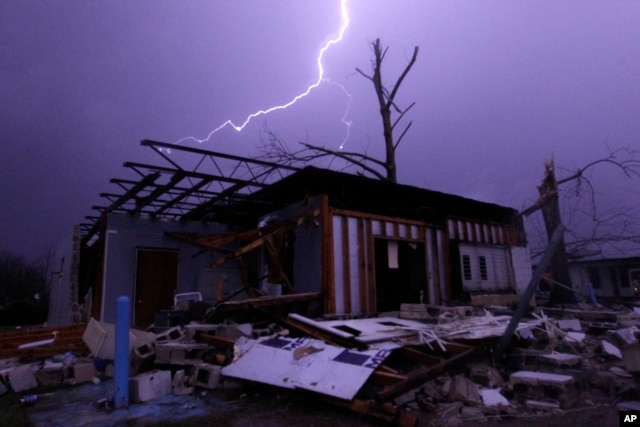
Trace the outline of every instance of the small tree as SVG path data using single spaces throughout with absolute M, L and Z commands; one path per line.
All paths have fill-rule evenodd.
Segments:
M 416 61 L 418 53 L 418 46 L 414 48 L 412 57 L 397 80 L 390 90 L 384 85 L 382 77 L 382 67 L 388 48 L 383 48 L 379 39 L 372 43 L 373 50 L 372 75 L 367 74 L 356 67 L 357 72 L 372 82 L 376 93 L 383 126 L 383 132 L 386 156 L 384 161 L 371 156 L 366 153 L 335 150 L 307 143 L 301 142 L 302 149 L 295 151 L 290 151 L 286 145 L 272 132 L 267 128 L 268 141 L 263 145 L 264 157 L 282 163 L 307 163 L 325 157 L 338 158 L 344 160 L 350 165 L 360 168 L 363 174 L 368 174 L 380 179 L 397 183 L 397 171 L 395 153 L 399 144 L 413 123 L 408 123 L 396 139 L 395 135 L 396 127 L 409 110 L 414 106 L 415 102 L 403 109 L 396 104 L 396 97 L 401 85 Z M 398 115 L 396 119 L 392 117 L 394 112 Z

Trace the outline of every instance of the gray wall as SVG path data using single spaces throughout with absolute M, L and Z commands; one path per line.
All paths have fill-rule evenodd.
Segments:
M 109 214 L 107 221 L 107 230 L 105 246 L 105 270 L 102 304 L 102 321 L 115 322 L 116 303 L 118 296 L 128 296 L 132 301 L 135 289 L 136 253 L 137 248 L 156 249 L 173 249 L 179 252 L 179 273 L 177 293 L 203 291 L 202 286 L 215 283 L 217 273 L 225 276 L 225 291 L 242 285 L 235 263 L 229 263 L 213 271 L 208 268 L 212 260 L 211 255 L 201 249 L 165 235 L 165 231 L 186 232 L 214 234 L 229 231 L 225 225 L 199 222 L 182 222 L 142 219 L 120 214 Z
M 294 286 L 297 293 L 317 292 L 322 290 L 321 237 L 319 222 L 319 216 L 315 220 L 303 223 L 295 228 L 294 259 Z M 280 221 L 293 219 L 302 212 L 302 203 L 299 203 L 268 215 L 261 219 L 261 223 L 270 218 Z M 317 197 L 309 200 L 309 207 L 305 206 L 304 209 L 315 209 L 319 208 L 319 201 Z M 267 273 L 265 265 L 263 274 Z

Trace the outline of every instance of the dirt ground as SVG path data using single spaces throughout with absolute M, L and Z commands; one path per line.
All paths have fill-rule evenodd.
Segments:
M 215 419 L 230 427 L 252 427 L 257 425 L 270 427 L 301 426 L 307 427 L 386 426 L 388 423 L 340 408 L 323 401 L 314 396 L 302 395 L 291 392 L 279 393 L 277 389 L 259 388 L 243 394 L 234 401 L 238 407 L 210 414 L 209 419 Z M 574 408 L 554 413 L 534 413 L 512 416 L 507 415 L 493 416 L 463 420 L 436 420 L 436 414 L 423 411 L 417 412 L 418 418 L 417 427 L 428 427 L 438 425 L 450 427 L 470 427 L 479 425 L 489 427 L 519 427 L 524 426 L 537 427 L 592 426 L 605 427 L 618 425 L 618 414 L 615 404 Z

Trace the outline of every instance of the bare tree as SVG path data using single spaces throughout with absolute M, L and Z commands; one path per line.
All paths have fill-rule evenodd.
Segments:
M 372 75 L 368 75 L 357 67 L 355 71 L 372 82 L 376 93 L 383 126 L 383 132 L 386 156 L 384 161 L 369 155 L 366 151 L 362 152 L 335 150 L 303 142 L 300 150 L 292 151 L 272 132 L 267 127 L 266 132 L 268 140 L 263 144 L 263 154 L 265 158 L 288 164 L 295 163 L 306 163 L 323 158 L 342 159 L 351 166 L 358 167 L 362 173 L 373 176 L 379 179 L 397 182 L 397 171 L 395 153 L 399 144 L 413 123 L 408 123 L 397 138 L 393 137 L 396 127 L 409 110 L 414 106 L 415 102 L 403 109 L 396 104 L 396 97 L 401 85 L 416 61 L 418 53 L 418 45 L 414 48 L 412 56 L 390 91 L 384 84 L 382 77 L 382 67 L 388 48 L 382 47 L 381 42 L 378 38 L 372 45 L 373 52 L 372 69 Z M 397 117 L 393 118 L 393 113 L 397 113 Z
M 587 174 L 596 167 L 612 166 L 629 179 L 640 178 L 640 162 L 637 158 L 638 152 L 624 148 L 613 151 L 609 150 L 609 154 L 586 165 L 570 173 L 566 178 L 556 179 L 554 161 L 545 162 L 545 173 L 542 183 L 538 187 L 539 197 L 534 204 L 521 213 L 526 216 L 536 211 L 541 210 L 547 237 L 551 235 L 557 226 L 565 222 L 571 222 L 571 214 L 580 213 L 593 224 L 590 232 L 584 234 L 585 226 L 578 230 L 580 224 L 564 225 L 571 240 L 565 244 L 564 235 L 550 267 L 554 280 L 571 288 L 571 281 L 568 270 L 568 246 L 574 250 L 600 245 L 606 242 L 627 240 L 640 243 L 640 232 L 633 227 L 639 228 L 640 224 L 634 224 L 629 207 L 599 209 L 594 184 Z M 561 286 L 553 286 L 551 296 L 550 304 L 574 302 L 576 297 L 570 290 Z M 573 205 L 561 215 L 559 187 L 564 184 L 565 201 L 572 198 L 586 201 L 586 206 Z

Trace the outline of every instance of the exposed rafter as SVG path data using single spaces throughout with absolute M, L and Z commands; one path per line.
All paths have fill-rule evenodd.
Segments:
M 99 212 L 98 216 L 87 216 L 88 223 L 82 224 L 83 241 L 86 245 L 99 230 L 100 218 L 111 212 L 126 213 L 130 215 L 183 220 L 213 221 L 222 216 L 226 218 L 234 217 L 241 222 L 247 215 L 246 209 L 235 212 L 234 205 L 240 202 L 245 202 L 257 191 L 299 169 L 298 168 L 254 159 L 150 140 L 142 140 L 141 145 L 149 148 L 160 156 L 161 162 L 154 164 L 131 162 L 124 162 L 125 168 L 132 172 L 133 178 L 115 178 L 110 181 L 118 187 L 119 191 L 105 192 L 99 195 L 109 203 L 103 206 L 92 206 Z M 256 206 L 266 207 L 267 202 L 256 202 Z M 269 203 L 269 208 L 278 208 Z

